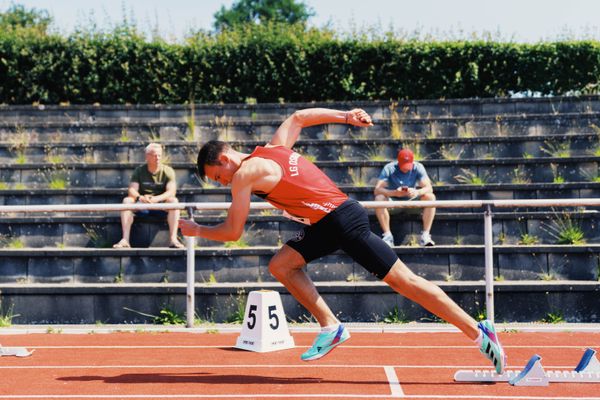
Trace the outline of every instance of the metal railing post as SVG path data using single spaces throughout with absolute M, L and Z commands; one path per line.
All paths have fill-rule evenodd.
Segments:
M 195 309 L 195 247 L 196 239 L 192 236 L 188 236 L 186 239 L 186 255 L 187 259 L 186 276 L 186 280 L 187 284 L 186 289 L 186 318 L 187 320 L 186 327 L 191 328 L 194 326 Z M 187 207 L 188 216 L 190 220 L 193 220 L 193 207 Z
M 494 323 L 494 281 L 493 258 L 493 242 L 492 219 L 491 205 L 486 203 L 484 214 L 484 236 L 485 258 L 485 288 L 486 294 L 485 298 L 487 318 Z

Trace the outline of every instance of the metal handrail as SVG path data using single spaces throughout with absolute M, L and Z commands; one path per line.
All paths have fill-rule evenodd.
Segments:
M 359 202 L 366 208 L 425 208 L 429 207 L 442 208 L 482 208 L 484 217 L 484 229 L 486 304 L 487 318 L 494 321 L 494 295 L 493 256 L 492 207 L 502 208 L 515 207 L 573 207 L 600 206 L 600 199 L 585 198 L 583 199 L 536 199 L 514 200 L 447 200 L 425 201 L 369 201 Z M 0 206 L 0 214 L 13 213 L 87 212 L 154 210 L 188 210 L 191 219 L 192 211 L 226 210 L 231 206 L 231 202 L 195 202 L 197 203 L 125 204 L 88 204 L 66 205 L 22 205 Z M 187 327 L 194 327 L 195 303 L 195 239 L 187 237 L 186 242 L 187 269 L 186 274 L 187 286 L 186 295 L 187 299 L 186 304 Z M 272 205 L 266 202 L 251 202 L 250 209 L 254 210 L 275 209 Z

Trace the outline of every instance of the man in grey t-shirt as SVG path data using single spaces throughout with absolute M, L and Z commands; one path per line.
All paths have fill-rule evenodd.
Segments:
M 424 200 L 436 200 L 431 183 L 424 166 L 420 163 L 414 161 L 414 155 L 412 151 L 408 149 L 402 149 L 398 154 L 398 161 L 388 163 L 382 170 L 379 176 L 374 192 L 376 201 L 386 201 L 394 198 L 398 200 L 411 200 L 415 199 Z M 423 228 L 419 242 L 420 246 L 432 246 L 436 244 L 431 238 L 430 231 L 435 215 L 436 209 L 432 207 L 430 208 L 424 208 L 422 218 Z M 376 215 L 383 232 L 383 239 L 389 246 L 394 246 L 394 239 L 390 229 L 390 216 L 387 208 L 377 208 Z
M 155 203 L 177 203 L 176 190 L 176 176 L 172 168 L 161 163 L 162 155 L 162 146 L 157 143 L 151 143 L 145 149 L 146 164 L 138 167 L 134 171 L 128 189 L 128 196 L 123 199 L 123 204 L 132 204 L 137 202 L 150 204 Z M 139 212 L 121 211 L 121 221 L 123 236 L 121 240 L 112 247 L 117 248 L 130 248 L 130 234 L 135 215 L 166 215 L 169 228 L 170 248 L 182 248 L 186 247 L 179 241 L 177 235 L 179 210 L 170 210 L 166 212 L 159 210 L 144 210 Z

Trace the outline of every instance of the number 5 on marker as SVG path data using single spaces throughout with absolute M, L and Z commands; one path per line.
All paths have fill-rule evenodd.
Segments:
M 248 320 L 249 318 L 247 325 L 249 329 L 254 329 L 254 328 L 256 324 L 256 315 L 255 313 L 257 309 L 257 305 L 251 304 L 249 307 L 248 316 Z
M 288 349 L 294 347 L 294 342 L 289 332 L 283 307 L 279 293 L 275 291 L 264 290 L 250 292 L 248 298 L 245 309 L 242 331 L 236 342 L 236 347 L 242 349 L 260 352 Z

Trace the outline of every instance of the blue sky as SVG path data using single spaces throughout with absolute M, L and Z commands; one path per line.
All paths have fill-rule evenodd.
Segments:
M 396 31 L 410 34 L 415 31 L 432 34 L 439 38 L 465 37 L 472 33 L 492 32 L 493 37 L 522 42 L 535 42 L 546 39 L 557 39 L 565 36 L 600 39 L 600 0 L 504 0 L 500 1 L 472 0 L 305 0 L 306 4 L 313 8 L 317 15 L 310 20 L 312 25 L 322 26 L 328 23 L 338 30 L 347 31 L 351 28 L 378 27 L 386 31 L 392 25 Z M 101 27 L 108 27 L 122 20 L 125 15 L 130 21 L 133 16 L 137 26 L 146 32 L 157 26 L 162 37 L 178 40 L 191 29 L 211 29 L 214 14 L 222 6 L 230 7 L 235 0 L 102 0 L 98 1 L 86 0 L 71 1 L 61 0 L 16 0 L 15 3 L 31 8 L 46 9 L 51 13 L 59 30 L 64 33 L 69 33 L 77 26 L 85 26 L 91 19 Z M 11 5 L 11 0 L 0 0 L 0 10 L 4 11 Z

